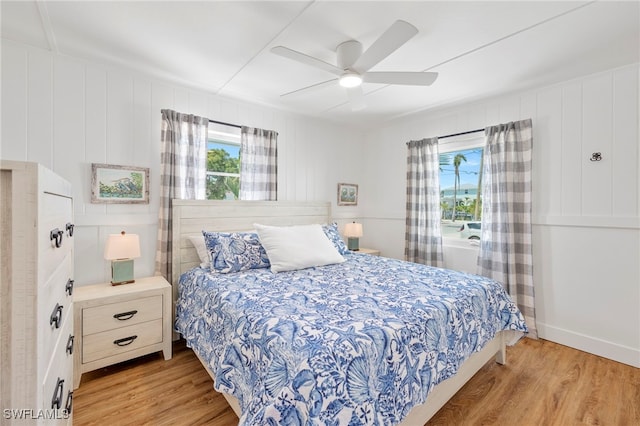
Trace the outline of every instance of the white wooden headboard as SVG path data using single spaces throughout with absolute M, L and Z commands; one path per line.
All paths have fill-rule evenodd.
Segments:
M 200 263 L 195 249 L 187 237 L 195 235 L 202 235 L 202 230 L 224 232 L 245 231 L 254 229 L 253 223 L 282 226 L 321 223 L 329 223 L 331 219 L 331 202 L 267 201 L 225 201 L 173 200 L 172 205 L 173 216 L 172 231 L 172 271 L 173 301 L 177 301 L 178 291 L 178 282 L 180 275 Z

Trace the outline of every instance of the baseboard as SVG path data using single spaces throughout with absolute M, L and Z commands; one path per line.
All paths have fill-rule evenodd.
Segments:
M 635 367 L 640 368 L 640 349 L 630 347 L 599 339 L 590 336 L 551 326 L 537 322 L 538 334 L 540 338 L 551 341 L 609 359 Z

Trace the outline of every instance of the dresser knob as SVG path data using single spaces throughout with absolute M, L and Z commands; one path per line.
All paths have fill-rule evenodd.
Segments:
M 59 328 L 62 317 L 62 313 L 63 307 L 62 305 L 56 304 L 56 305 L 50 317 L 50 325 L 54 325 L 55 323 L 55 328 Z
M 64 410 L 65 414 L 68 416 L 70 415 L 72 407 L 73 395 L 73 391 L 69 391 L 68 393 L 66 402 Z
M 57 378 L 57 382 L 52 399 L 51 406 L 52 409 L 60 409 L 64 383 L 63 379 Z
M 70 279 L 69 278 L 66 284 L 65 289 L 67 295 L 71 296 L 73 292 L 74 280 Z
M 65 228 L 67 231 L 69 237 L 71 237 L 73 236 L 74 228 L 75 225 L 71 223 L 67 223 L 65 226 Z
M 55 247 L 57 248 L 61 247 L 62 241 L 63 236 L 64 232 L 59 230 L 60 229 L 56 228 L 50 231 L 50 240 L 55 242 Z
M 69 355 L 73 354 L 74 342 L 74 337 L 73 335 L 69 335 L 69 336 L 66 347 L 66 353 Z

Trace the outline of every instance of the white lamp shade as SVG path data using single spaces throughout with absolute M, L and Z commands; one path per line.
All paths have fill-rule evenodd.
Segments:
M 344 231 L 344 235 L 347 237 L 358 238 L 363 236 L 363 227 L 361 223 L 358 223 L 354 222 L 352 223 L 347 223 L 345 226 Z
M 108 260 L 121 259 L 128 259 L 140 257 L 140 249 L 139 236 L 136 234 L 126 234 L 124 231 L 120 234 L 110 234 L 107 240 L 104 253 L 104 258 Z

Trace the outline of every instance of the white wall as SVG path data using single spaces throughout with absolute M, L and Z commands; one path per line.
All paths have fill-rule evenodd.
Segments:
M 102 258 L 107 234 L 124 231 L 140 234 L 142 255 L 135 263 L 135 276 L 140 277 L 153 275 L 159 202 L 159 182 L 161 109 L 167 108 L 203 116 L 216 120 L 279 131 L 279 198 L 283 200 L 329 200 L 333 202 L 333 215 L 341 224 L 359 215 L 358 207 L 335 207 L 337 182 L 358 182 L 362 173 L 359 165 L 362 137 L 361 132 L 320 120 L 227 99 L 208 93 L 160 80 L 122 68 L 106 66 L 55 54 L 2 39 L 2 140 L 0 146 L 0 159 L 39 162 L 70 181 L 74 188 L 76 284 L 83 285 L 110 280 L 109 263 Z M 121 205 L 91 204 L 91 162 L 150 167 L 150 203 L 146 205 Z
M 363 201 L 364 245 L 381 249 L 383 255 L 403 258 L 406 178 L 406 141 L 470 130 L 532 117 L 534 133 L 533 180 L 534 202 L 534 276 L 537 322 L 540 337 L 640 367 L 640 276 L 639 153 L 638 64 L 628 66 L 539 89 L 432 112 L 421 113 L 393 121 L 365 135 L 365 143 L 369 152 L 363 179 L 373 191 Z M 602 152 L 603 160 L 599 162 L 588 161 L 592 152 Z

